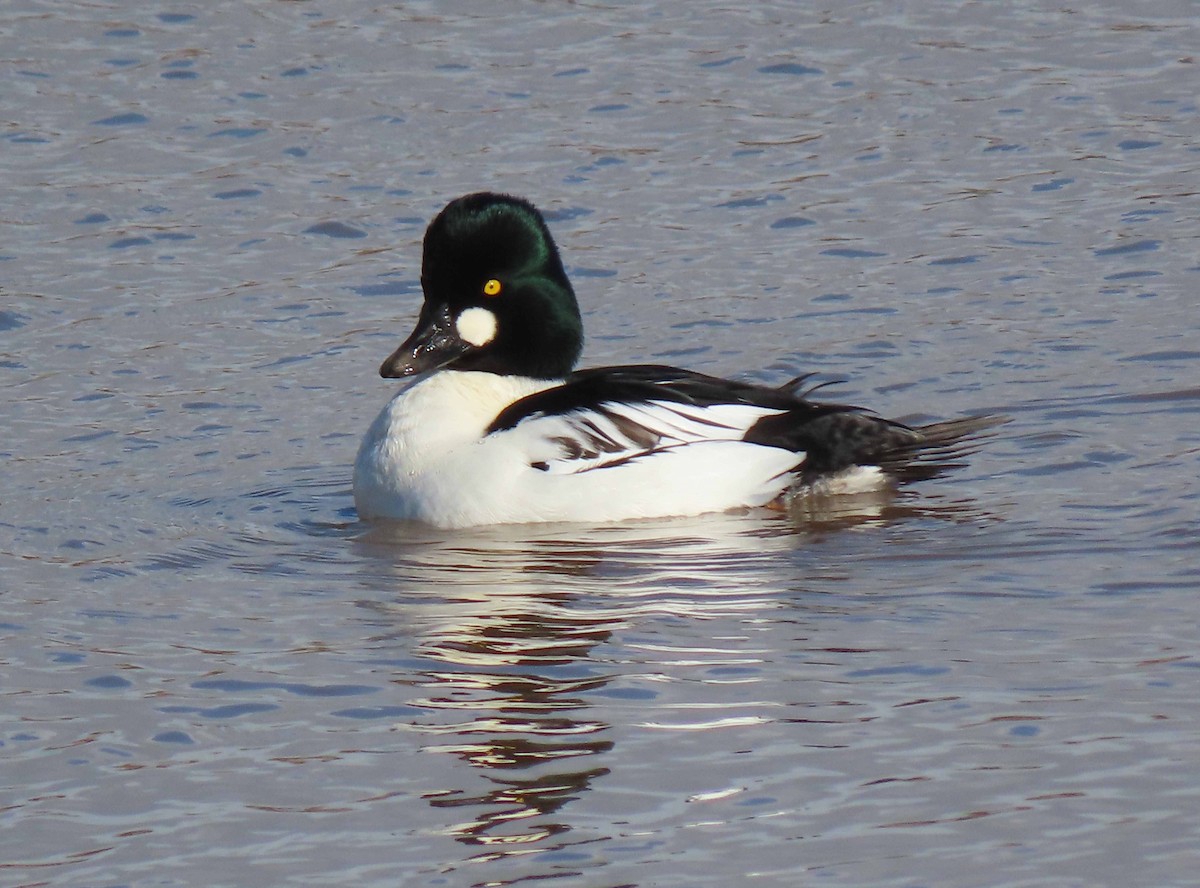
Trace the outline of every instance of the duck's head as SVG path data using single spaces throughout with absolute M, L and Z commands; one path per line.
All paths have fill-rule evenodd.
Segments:
M 485 192 L 460 197 L 449 203 L 432 222 L 425 233 L 421 279 L 425 299 L 414 332 L 382 365 L 379 373 L 386 378 L 399 378 L 445 368 L 554 379 L 569 374 L 582 349 L 582 323 L 576 299 L 547 226 L 540 212 L 530 202 L 511 196 Z

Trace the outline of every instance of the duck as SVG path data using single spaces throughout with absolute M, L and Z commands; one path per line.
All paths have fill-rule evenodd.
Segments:
M 353 498 L 360 518 L 410 520 L 448 529 L 488 525 L 554 522 L 602 523 L 762 508 L 783 509 L 798 496 L 856 493 L 938 476 L 975 450 L 973 442 L 1000 418 L 975 416 L 911 427 L 856 406 L 813 400 L 809 374 L 775 387 L 727 379 L 656 363 L 574 369 L 583 349 L 583 326 L 577 298 L 544 215 L 525 198 L 483 190 L 451 200 L 430 223 L 423 238 L 420 280 L 424 298 L 412 333 L 379 367 L 381 378 L 411 380 L 382 408 L 362 439 L 353 467 Z

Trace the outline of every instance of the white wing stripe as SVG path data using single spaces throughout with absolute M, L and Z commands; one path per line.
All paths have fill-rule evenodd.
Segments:
M 740 439 L 747 429 L 764 416 L 777 415 L 783 411 L 750 405 L 714 405 L 706 407 L 659 401 L 651 401 L 637 404 L 623 403 L 603 404 L 603 409 L 623 415 L 646 428 L 682 441 L 717 440 Z
M 679 445 L 707 441 L 740 441 L 748 428 L 764 416 L 779 415 L 780 410 L 741 404 L 699 406 L 663 401 L 638 402 L 605 402 L 597 407 L 554 416 L 540 415 L 519 424 L 512 432 L 529 437 L 530 465 L 553 474 L 577 473 L 607 466 L 671 449 Z

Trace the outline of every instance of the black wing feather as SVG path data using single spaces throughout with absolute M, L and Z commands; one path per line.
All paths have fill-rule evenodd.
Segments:
M 900 482 L 925 480 L 962 465 L 961 460 L 975 451 L 980 434 L 1008 420 L 997 416 L 971 417 L 916 427 L 879 417 L 860 407 L 836 403 L 814 403 L 806 398 L 829 383 L 808 386 L 811 374 L 805 374 L 777 388 L 719 378 L 668 366 L 650 365 L 589 368 L 572 374 L 563 384 L 522 398 L 502 410 L 487 428 L 488 433 L 507 430 L 532 417 L 595 412 L 614 423 L 620 433 L 647 450 L 657 446 L 659 435 L 608 409 L 605 405 L 654 401 L 701 407 L 739 403 L 781 411 L 755 421 L 742 438 L 748 442 L 806 454 L 796 480 L 801 486 L 824 476 L 856 466 L 879 466 Z M 563 441 L 567 455 L 590 457 L 624 448 L 593 425 L 583 445 Z M 582 445 L 584 453 L 573 452 Z
M 488 433 L 511 429 L 523 420 L 535 416 L 561 415 L 584 410 L 598 410 L 606 403 L 632 403 L 658 401 L 703 407 L 721 404 L 742 404 L 802 413 L 795 418 L 812 418 L 832 412 L 860 409 L 843 405 L 810 403 L 794 393 L 790 384 L 777 388 L 723 379 L 668 366 L 652 365 L 627 365 L 623 366 L 590 368 L 573 373 L 560 385 L 519 399 L 498 414 L 487 429 Z

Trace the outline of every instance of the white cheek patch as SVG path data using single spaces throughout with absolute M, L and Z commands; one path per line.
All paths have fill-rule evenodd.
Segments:
M 465 310 L 456 318 L 455 323 L 456 330 L 460 338 L 473 346 L 480 347 L 492 341 L 496 333 L 497 327 L 497 318 L 490 310 L 478 307 L 473 307 Z

